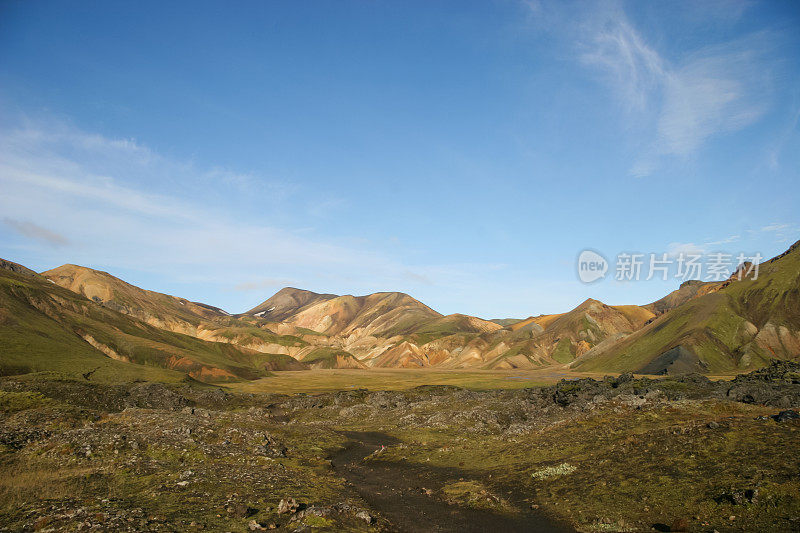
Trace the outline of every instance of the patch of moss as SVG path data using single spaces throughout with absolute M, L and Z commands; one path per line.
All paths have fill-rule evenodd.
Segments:
M 446 484 L 442 487 L 442 491 L 447 501 L 453 504 L 479 509 L 485 509 L 500 512 L 513 512 L 514 508 L 508 502 L 489 491 L 486 486 L 479 482 L 474 480 L 459 481 Z
M 52 400 L 36 392 L 22 392 L 0 391 L 0 412 L 10 413 L 35 408 L 52 403 Z
M 551 356 L 555 360 L 560 363 L 568 363 L 574 359 L 574 354 L 572 351 L 572 344 L 569 338 L 561 338 L 558 343 L 556 347 Z
M 332 520 L 324 517 L 311 515 L 313 516 L 308 516 L 303 519 L 304 524 L 310 527 L 315 528 L 328 528 L 334 526 L 335 522 Z

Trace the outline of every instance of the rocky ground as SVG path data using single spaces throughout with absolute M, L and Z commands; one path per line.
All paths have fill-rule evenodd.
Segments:
M 637 379 L 630 375 L 594 380 L 563 381 L 551 387 L 503 391 L 472 391 L 455 387 L 423 387 L 397 392 L 354 390 L 318 395 L 270 395 L 236 394 L 194 383 L 175 386 L 147 383 L 113 386 L 34 375 L 2 378 L 0 382 L 0 530 L 244 531 L 270 529 L 285 531 L 467 531 L 471 530 L 604 531 L 795 531 L 800 529 L 800 419 L 800 364 L 779 363 L 763 370 L 718 383 L 699 375 L 660 379 Z

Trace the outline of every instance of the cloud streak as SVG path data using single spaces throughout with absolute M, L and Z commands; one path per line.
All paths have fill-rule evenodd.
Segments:
M 330 291 L 344 286 L 346 291 L 411 290 L 422 285 L 440 287 L 475 284 L 494 268 L 490 265 L 441 265 L 409 264 L 390 253 L 347 238 L 338 238 L 306 226 L 309 212 L 317 206 L 317 199 L 294 194 L 291 183 L 276 189 L 253 175 L 240 176 L 219 167 L 206 171 L 162 156 L 134 141 L 108 139 L 59 124 L 28 124 L 23 128 L 0 132 L 0 211 L 8 239 L 5 254 L 17 250 L 23 257 L 9 257 L 22 262 L 33 256 L 40 263 L 55 265 L 68 262 L 116 271 L 126 270 L 147 273 L 173 283 L 203 283 L 222 293 L 269 292 L 288 284 Z M 258 195 L 286 198 L 298 214 L 294 224 L 270 224 L 274 217 L 268 200 L 255 216 L 236 209 L 245 199 L 262 204 Z M 193 190 L 207 186 L 212 194 L 192 196 Z M 212 201 L 223 190 L 227 202 Z M 181 194 L 171 194 L 170 189 L 185 191 Z M 12 235 L 23 238 L 15 244 Z M 165 188 L 157 186 L 170 179 Z
M 613 10 L 605 17 L 591 23 L 588 33 L 592 36 L 588 42 L 582 43 L 581 62 L 599 71 L 607 83 L 616 90 L 620 99 L 628 109 L 642 111 L 648 107 L 651 94 L 662 83 L 666 74 L 663 60 L 657 52 L 646 43 L 644 39 L 629 22 L 622 11 Z
M 759 96 L 763 96 L 762 84 L 759 80 L 762 69 L 758 60 L 760 44 L 757 39 L 748 39 L 704 50 L 667 73 L 664 78 L 664 99 L 658 124 L 657 154 L 687 156 L 698 149 L 707 139 L 716 134 L 736 131 L 751 124 L 764 114 L 766 106 Z
M 646 129 L 644 155 L 634 162 L 630 170 L 632 175 L 643 178 L 656 170 L 665 158 L 693 156 L 712 137 L 742 129 L 756 122 L 767 110 L 766 97 L 769 93 L 770 67 L 765 60 L 766 51 L 771 47 L 771 36 L 765 32 L 753 34 L 738 40 L 716 44 L 670 60 L 652 44 L 641 31 L 634 26 L 621 7 L 606 5 L 588 15 L 577 37 L 580 62 L 597 73 L 617 98 L 629 117 L 634 117 Z
M 22 236 L 54 246 L 58 246 L 65 245 L 69 243 L 68 239 L 61 235 L 31 222 L 18 220 L 7 217 L 3 219 L 4 224 L 11 228 Z

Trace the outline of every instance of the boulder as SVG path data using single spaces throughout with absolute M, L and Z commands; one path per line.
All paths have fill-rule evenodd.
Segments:
M 291 514 L 295 513 L 299 509 L 299 505 L 294 498 L 289 497 L 280 501 L 278 508 L 278 514 Z

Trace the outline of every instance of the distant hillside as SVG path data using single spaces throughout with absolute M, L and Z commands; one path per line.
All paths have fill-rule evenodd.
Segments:
M 523 368 L 557 363 L 566 364 L 601 343 L 633 332 L 654 316 L 652 312 L 637 306 L 609 306 L 593 299 L 588 299 L 567 313 L 552 315 L 542 315 L 518 321 L 501 330 L 475 338 L 459 356 L 460 366 L 469 366 L 469 359 L 480 360 L 485 368 Z
M 267 354 L 296 356 L 310 344 L 295 336 L 279 335 L 268 329 L 260 328 L 257 321 L 239 320 L 219 308 L 160 293 L 139 288 L 105 272 L 75 265 L 64 265 L 42 273 L 46 278 L 59 285 L 84 296 L 105 307 L 140 320 L 158 328 L 195 337 L 207 341 L 227 343 Z M 283 366 L 274 361 L 268 365 L 274 370 Z M 293 370 L 304 366 L 292 364 Z
M 394 292 L 376 293 L 363 296 L 343 296 L 323 295 L 286 288 L 247 314 L 270 319 L 279 316 L 283 318 L 282 324 L 271 326 L 277 331 L 286 331 L 285 326 L 292 326 L 295 332 L 312 331 L 329 339 L 328 344 L 354 355 L 362 366 L 377 367 L 416 368 L 446 364 L 450 351 L 430 346 L 431 342 L 453 336 L 473 336 L 502 329 L 499 324 L 472 316 L 457 314 L 444 316 L 406 294 Z
M 194 335 L 197 325 L 205 321 L 230 315 L 224 311 L 214 307 L 189 301 L 185 299 L 139 288 L 109 274 L 109 273 L 71 264 L 68 264 L 43 272 L 43 276 L 57 284 L 82 295 L 113 310 L 129 315 L 160 328 Z
M 688 280 L 681 284 L 679 288 L 666 296 L 650 304 L 643 306 L 657 315 L 662 314 L 683 304 L 694 298 L 717 291 L 725 282 L 705 282 L 698 280 Z
M 50 280 L 109 308 L 169 331 L 187 334 L 204 340 L 232 344 L 276 357 L 289 355 L 299 365 L 287 364 L 289 360 L 273 361 L 267 366 L 271 369 L 312 367 L 321 368 L 395 367 L 399 368 L 446 367 L 524 368 L 556 363 L 567 363 L 610 336 L 629 333 L 653 316 L 652 312 L 636 306 L 610 307 L 590 299 L 568 313 L 515 320 L 505 327 L 495 322 L 460 314 L 443 316 L 407 294 L 390 292 L 358 296 L 322 294 L 287 287 L 248 312 L 234 317 L 217 308 L 136 287 L 104 272 L 74 265 L 65 265 L 43 273 Z
M 795 244 L 785 253 L 761 265 L 758 280 L 734 277 L 720 282 L 689 281 L 661 299 L 646 305 L 608 305 L 590 298 L 566 313 L 533 316 L 523 319 L 486 320 L 463 314 L 442 315 L 404 292 L 380 292 L 362 296 L 321 294 L 288 286 L 246 313 L 232 315 L 216 307 L 136 287 L 105 272 L 69 264 L 38 274 L 17 263 L 1 260 L 0 340 L 7 342 L 0 366 L 4 373 L 23 369 L 84 371 L 97 362 L 103 372 L 125 362 L 123 374 L 154 373 L 167 379 L 177 379 L 172 370 L 205 381 L 252 379 L 270 371 L 339 368 L 433 368 L 524 369 L 551 365 L 600 372 L 676 373 L 681 372 L 731 373 L 765 365 L 769 360 L 795 358 L 800 354 L 800 244 Z
M 4 268 L 0 269 L 0 343 L 2 350 L 0 373 L 8 374 L 41 371 L 55 371 L 67 375 L 80 377 L 84 374 L 109 381 L 144 379 L 175 381 L 186 375 L 201 381 L 215 382 L 255 378 L 266 375 L 266 366 L 273 357 L 255 351 L 226 344 L 203 341 L 189 336 L 161 329 L 108 308 L 79 294 L 64 288 L 29 270 L 21 270 L 3 261 Z
M 680 298 L 683 302 L 668 310 L 640 330 L 615 344 L 597 347 L 584 355 L 573 367 L 580 370 L 627 371 L 654 373 L 694 371 L 713 373 L 727 373 L 763 366 L 770 360 L 795 358 L 800 355 L 800 241 L 783 254 L 761 265 L 758 279 L 731 280 L 715 285 L 714 290 L 698 296 Z
M 302 362 L 312 368 L 319 369 L 349 368 L 354 369 L 362 369 L 367 367 L 360 362 L 351 354 L 343 350 L 327 347 L 321 347 L 314 349 L 303 356 Z
M 246 314 L 269 320 L 279 317 L 281 322 L 327 335 L 345 335 L 354 333 L 375 335 L 399 333 L 412 330 L 428 320 L 441 317 L 438 313 L 406 294 L 394 292 L 376 293 L 364 296 L 346 296 L 323 295 L 291 288 L 285 288 Z

